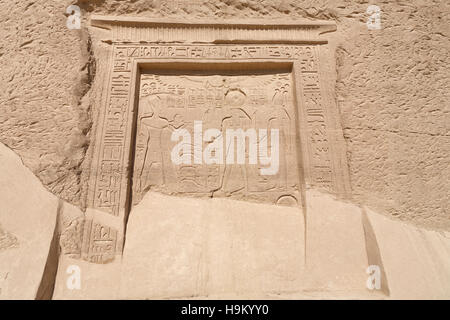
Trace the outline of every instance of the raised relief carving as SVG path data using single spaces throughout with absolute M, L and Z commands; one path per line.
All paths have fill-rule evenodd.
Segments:
M 145 146 L 141 140 L 152 136 L 149 144 L 161 143 L 158 139 L 162 139 L 176 126 L 177 121 L 187 126 L 183 113 L 176 114 L 170 119 L 159 116 L 159 112 L 167 112 L 167 107 L 185 105 L 193 110 L 196 106 L 211 103 L 214 99 L 214 86 L 206 96 L 201 91 L 208 91 L 206 87 L 192 86 L 188 89 L 184 83 L 178 83 L 171 90 L 166 83 L 167 88 L 152 97 L 144 98 L 145 94 L 158 84 L 154 81 L 141 83 L 141 98 L 137 125 L 143 128 L 138 130 L 134 173 L 126 172 L 127 162 L 124 152 L 128 147 L 125 143 L 127 133 L 130 133 L 130 120 L 131 70 L 134 59 L 150 59 L 154 60 L 171 58 L 176 59 L 225 59 L 229 60 L 250 59 L 290 59 L 297 64 L 301 74 L 300 81 L 302 87 L 301 98 L 306 108 L 306 119 L 309 149 L 311 179 L 309 183 L 329 190 L 333 190 L 333 173 L 330 159 L 325 112 L 321 92 L 317 54 L 315 46 L 295 45 L 161 45 L 119 45 L 114 47 L 113 71 L 108 106 L 103 127 L 103 134 L 94 198 L 94 207 L 98 208 L 117 216 L 121 210 L 120 205 L 126 202 L 126 188 L 123 184 L 131 173 L 135 178 L 133 184 L 133 202 L 139 201 L 142 192 L 158 185 L 158 189 L 164 189 L 170 193 L 182 193 L 186 191 L 168 187 L 169 183 L 160 183 L 166 178 L 167 172 L 159 170 L 167 161 L 167 151 L 161 155 L 153 148 L 145 150 L 150 151 L 143 156 L 142 151 Z M 287 95 L 286 87 L 292 96 L 293 82 L 291 78 L 287 83 L 273 88 L 272 97 L 258 96 L 258 91 L 266 92 L 264 86 L 255 86 L 245 89 L 245 99 L 266 109 L 265 113 L 280 113 L 272 120 L 272 124 L 290 119 L 290 142 L 286 145 L 288 150 L 294 153 L 293 144 L 295 125 L 295 113 L 292 108 L 287 112 L 283 108 L 277 107 L 272 110 L 266 100 L 272 99 L 271 106 L 279 105 L 282 97 Z M 204 182 L 199 184 L 196 169 L 184 166 L 180 174 L 185 175 L 185 184 L 192 183 L 192 194 L 226 194 L 227 189 L 204 188 Z M 260 183 L 250 185 L 255 189 L 243 198 L 250 199 L 255 198 L 253 194 L 257 190 L 271 188 L 266 177 L 258 178 L 254 176 L 252 168 L 248 175 Z M 225 168 L 227 173 L 220 182 L 214 181 L 213 176 L 221 173 L 224 168 L 209 167 L 210 173 L 202 173 L 203 176 L 210 176 L 210 184 L 227 184 L 230 168 Z M 248 120 L 257 121 L 259 128 L 268 128 L 260 125 L 264 121 L 261 110 L 258 116 Z M 160 130 L 162 136 L 156 139 L 150 132 Z M 154 178 L 153 182 L 148 185 L 142 180 Z M 221 99 L 225 99 L 225 92 L 219 92 Z M 286 175 L 284 167 L 278 175 Z M 286 126 L 279 134 L 286 135 Z M 173 74 L 172 78 L 187 79 Z M 162 108 L 157 100 L 166 106 Z M 288 155 L 282 151 L 282 158 Z M 147 165 L 143 165 L 142 161 L 147 161 Z M 279 185 L 272 188 L 279 189 Z
M 228 196 L 235 198 L 270 202 L 275 204 L 280 196 L 287 195 L 299 199 L 299 180 L 297 170 L 290 170 L 288 175 L 288 167 L 297 168 L 295 139 L 296 125 L 290 73 L 264 74 L 252 74 L 244 75 L 237 73 L 230 75 L 211 74 L 207 75 L 192 73 L 180 75 L 160 74 L 142 74 L 137 127 L 135 161 L 133 177 L 133 201 L 137 203 L 148 190 L 155 190 L 171 194 L 180 194 L 213 197 Z M 244 164 L 226 162 L 231 153 L 237 158 L 237 142 L 232 144 L 233 150 L 226 145 L 226 133 L 230 130 L 241 130 L 246 133 L 250 129 L 257 133 L 262 129 L 269 133 L 274 130 L 279 131 L 279 140 L 271 142 L 270 135 L 263 137 L 269 151 L 273 149 L 271 143 L 279 143 L 279 167 L 276 173 L 271 175 L 262 175 L 260 170 L 266 167 L 259 164 L 251 164 L 249 160 L 250 140 L 247 136 Z M 171 141 L 171 134 L 178 129 L 185 129 L 194 136 L 197 132 L 200 136 L 201 144 L 195 143 L 194 138 L 186 149 L 192 152 L 188 155 L 192 160 L 190 164 L 174 164 L 171 158 L 171 153 L 178 141 Z M 217 136 L 204 140 L 204 134 L 213 129 L 219 130 L 223 151 L 221 163 L 205 163 L 203 153 Z M 201 128 L 194 128 L 196 121 L 201 124 Z
M 114 260 L 116 254 L 121 253 L 121 244 L 119 243 L 118 232 L 115 228 L 106 226 L 89 218 L 81 217 L 72 220 L 63 222 L 63 226 L 59 241 L 62 254 L 63 254 L 75 259 L 82 259 L 90 262 L 102 264 L 110 262 Z
M 81 254 L 83 259 L 90 262 L 101 264 L 107 263 L 113 261 L 117 253 L 120 253 L 120 245 L 118 242 L 118 231 L 113 228 L 105 226 L 100 223 L 88 219 L 84 223 L 83 245 Z
M 60 236 L 60 243 L 61 249 L 63 254 L 67 255 L 73 258 L 80 258 L 82 249 L 82 240 L 83 236 L 84 224 L 85 223 L 84 218 L 78 218 L 73 220 L 69 221 L 63 223 L 63 230 Z
M 84 221 L 71 221 L 60 239 L 66 253 L 97 263 L 106 263 L 121 251 L 124 225 L 130 207 L 138 202 L 149 189 L 171 194 L 204 197 L 230 197 L 234 199 L 262 201 L 280 205 L 297 206 L 301 201 L 301 190 L 304 183 L 337 192 L 335 182 L 337 157 L 330 148 L 329 106 L 322 94 L 324 90 L 320 70 L 318 44 L 326 43 L 319 34 L 336 30 L 335 24 L 326 22 L 281 22 L 270 24 L 244 21 L 232 23 L 202 22 L 169 22 L 137 18 L 91 16 L 91 25 L 111 30 L 110 39 L 104 40 L 112 45 L 110 71 L 97 130 L 89 189 L 89 207 L 107 216 L 98 221 L 94 217 Z M 257 142 L 266 144 L 266 159 L 270 156 L 274 140 L 279 140 L 279 166 L 273 174 L 262 174 L 269 169 L 266 161 L 252 161 L 250 144 L 246 143 L 242 160 L 236 157 L 238 142 L 231 149 L 226 138 L 226 131 L 239 129 L 247 133 L 252 128 L 257 134 Z M 172 139 L 172 133 L 185 129 L 192 138 L 180 147 L 179 157 L 190 158 L 191 162 L 173 163 L 172 150 L 180 142 Z M 235 62 L 244 65 L 250 62 L 258 66 L 244 72 Z M 215 160 L 205 164 L 205 151 Z M 238 160 L 235 164 L 225 160 L 232 155 Z M 119 229 L 112 228 L 102 224 L 106 221 Z M 225 145 L 222 151 L 216 147 L 221 144 Z M 201 69 L 203 63 L 209 63 L 208 67 Z M 275 72 L 272 64 L 280 65 Z M 278 135 L 272 136 L 271 131 L 277 131 Z M 187 62 L 195 68 L 186 67 Z
M 307 145 L 302 156 L 308 158 L 308 184 L 334 191 L 334 174 L 328 136 L 327 112 L 322 94 L 317 47 L 305 45 L 116 45 L 114 49 L 109 94 L 104 114 L 94 172 L 92 202 L 93 207 L 124 219 L 128 197 L 132 197 L 132 204 L 136 204 L 148 190 L 156 190 L 170 194 L 180 194 L 194 196 L 221 197 L 269 202 L 275 204 L 296 206 L 300 201 L 300 178 L 298 153 L 297 130 L 305 135 Z M 262 165 L 249 164 L 249 154 L 245 155 L 245 164 L 196 164 L 195 144 L 193 140 L 188 148 L 194 161 L 190 164 L 174 165 L 169 155 L 175 142 L 171 141 L 171 134 L 178 129 L 184 129 L 194 134 L 194 121 L 202 121 L 202 133 L 210 129 L 217 129 L 222 133 L 239 126 L 244 131 L 250 128 L 267 130 L 278 129 L 280 142 L 280 168 L 274 176 L 261 175 Z M 136 120 L 136 138 L 131 137 L 134 101 L 130 101 L 132 94 L 132 67 L 135 59 L 154 61 L 161 59 L 189 59 L 193 61 L 273 59 L 293 61 L 296 74 L 295 83 L 291 73 L 224 73 L 219 70 L 209 74 L 173 70 L 169 72 L 148 73 L 141 75 Z M 83 259 L 106 261 L 113 255 L 108 249 L 95 246 L 93 236 L 85 230 L 83 238 L 83 251 L 90 252 L 91 248 L 104 251 L 105 258 L 89 258 L 92 253 L 82 253 Z M 214 143 L 213 139 L 202 143 L 200 152 Z M 132 139 L 136 140 L 134 154 L 130 149 L 133 144 Z M 270 151 L 271 144 L 268 133 L 267 146 Z M 298 114 L 304 115 L 300 124 Z M 127 191 L 129 187 L 131 183 L 131 196 Z M 303 111 L 299 112 L 294 109 L 302 107 Z M 297 95 L 294 100 L 294 87 Z

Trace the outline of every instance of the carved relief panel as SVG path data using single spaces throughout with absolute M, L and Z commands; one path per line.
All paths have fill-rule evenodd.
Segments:
M 290 73 L 254 74 L 244 74 L 237 72 L 201 74 L 197 73 L 178 74 L 141 74 L 135 158 L 133 178 L 133 203 L 138 202 L 146 191 L 155 190 L 171 194 L 177 194 L 212 197 L 230 197 L 240 199 L 264 201 L 272 203 L 288 203 L 296 206 L 299 196 L 299 182 L 296 146 L 296 125 L 295 108 L 292 90 L 292 78 Z M 179 142 L 170 139 L 175 130 L 186 129 L 189 134 L 190 145 L 186 148 L 189 152 L 190 163 L 174 164 L 171 158 L 171 153 Z M 258 151 L 263 146 L 275 153 L 273 159 L 276 163 L 275 173 L 266 175 L 261 173 L 265 166 L 259 161 L 250 161 L 252 155 L 258 157 Z M 244 163 L 238 163 L 238 137 L 227 137 L 227 134 L 238 133 L 240 129 L 245 135 L 243 139 L 245 156 Z M 210 164 L 205 158 L 208 147 L 218 137 L 220 142 L 217 155 L 211 155 L 217 160 Z M 205 137 L 211 130 L 216 130 L 221 134 Z M 270 132 L 277 131 L 277 135 L 272 141 Z M 233 161 L 227 161 L 232 155 Z
M 102 39 L 109 47 L 110 60 L 101 62 L 108 64 L 109 74 L 98 80 L 105 84 L 102 104 L 97 121 L 87 200 L 90 216 L 67 228 L 62 239 L 63 252 L 96 263 L 108 263 L 122 250 L 127 218 L 132 206 L 140 201 L 147 191 L 152 190 L 177 195 L 203 197 L 229 197 L 240 200 L 259 201 L 292 206 L 303 204 L 302 191 L 311 186 L 342 194 L 346 192 L 345 156 L 338 137 L 340 133 L 335 116 L 335 103 L 330 93 L 332 86 L 324 76 L 325 61 L 323 47 L 327 42 L 319 34 L 336 30 L 335 24 L 328 22 L 282 22 L 269 24 L 265 21 L 227 23 L 209 22 L 169 22 L 140 18 L 104 17 L 91 17 L 91 25 L 110 30 L 110 39 Z M 253 129 L 256 134 L 257 161 L 251 161 L 252 153 L 251 137 L 246 138 L 242 162 L 228 163 L 227 156 L 237 154 L 238 141 L 232 147 L 226 138 L 228 130 L 240 130 L 247 133 Z M 268 168 L 267 162 L 261 162 L 259 151 L 261 140 L 265 143 L 268 156 L 275 140 L 279 142 L 279 166 L 275 174 L 265 175 L 260 171 Z M 177 155 L 191 161 L 173 162 L 173 149 L 180 146 L 180 141 L 184 142 Z M 205 151 L 214 158 L 224 160 L 205 163 Z M 181 140 L 177 132 L 187 132 L 191 138 Z M 216 145 L 221 136 L 223 149 L 212 149 L 211 145 Z M 277 140 L 272 138 L 271 131 L 278 131 Z M 217 135 L 208 135 L 212 129 Z
M 270 202 L 277 203 L 271 198 L 284 195 L 292 195 L 293 190 L 299 191 L 298 179 L 307 179 L 307 183 L 332 191 L 336 190 L 329 139 L 327 112 L 319 70 L 317 47 L 304 45 L 280 46 L 212 45 L 188 46 L 179 45 L 141 46 L 120 46 L 114 48 L 113 70 L 107 111 L 105 116 L 100 146 L 97 179 L 92 182 L 96 186 L 93 192 L 93 206 L 119 216 L 120 208 L 124 209 L 128 197 L 126 184 L 133 183 L 134 203 L 140 199 L 143 191 L 152 189 L 172 193 L 187 193 L 199 195 L 228 194 L 223 189 L 210 187 L 204 188 L 193 182 L 188 193 L 187 181 L 176 186 L 170 184 L 177 176 L 171 177 L 168 183 L 162 182 L 166 174 L 162 167 L 168 160 L 169 132 L 182 124 L 193 133 L 193 121 L 223 121 L 234 108 L 228 107 L 226 90 L 234 89 L 242 95 L 243 112 L 250 124 L 246 127 L 255 129 L 270 128 L 261 125 L 261 117 L 279 113 L 273 123 L 290 119 L 288 127 L 281 126 L 280 136 L 289 136 L 289 143 L 285 139 L 281 144 L 283 161 L 280 174 L 290 168 L 287 176 L 294 182 L 283 182 L 292 189 L 278 192 L 268 184 L 265 191 L 271 190 Z M 139 94 L 137 126 L 136 160 L 126 158 L 133 142 L 131 137 L 133 119 L 131 98 L 132 94 L 133 65 L 138 61 L 166 61 L 166 59 L 200 61 L 234 61 L 266 59 L 291 62 L 291 69 L 284 74 L 222 75 L 218 72 L 208 75 L 199 75 L 182 73 L 168 74 L 157 74 L 137 69 L 138 73 L 143 72 Z M 165 150 L 161 156 L 156 149 L 145 149 L 144 136 L 153 130 L 164 132 Z M 262 194 L 258 196 L 250 188 L 265 189 L 253 181 L 247 188 L 246 197 L 242 191 L 235 194 L 238 198 L 251 199 L 269 199 Z M 294 142 L 295 130 L 299 132 L 299 138 L 303 145 L 301 159 L 294 156 L 300 147 L 300 141 Z M 219 111 L 218 119 L 210 120 L 203 117 Z M 255 97 L 265 90 L 257 109 Z M 166 116 L 151 116 L 153 108 Z M 210 168 L 212 173 L 216 169 L 216 175 L 221 175 L 223 168 Z M 144 124 L 155 121 L 159 119 L 154 129 Z M 305 170 L 305 177 L 299 177 L 299 166 Z M 156 162 L 149 161 L 153 157 L 167 158 Z M 128 172 L 130 163 L 134 163 L 134 172 Z M 227 120 L 222 124 L 216 124 L 217 130 L 226 125 Z M 220 179 L 214 183 L 222 185 L 227 179 Z M 151 175 L 157 180 L 148 182 Z M 178 172 L 167 169 L 170 174 Z M 268 67 L 262 64 L 261 71 Z M 202 172 L 202 177 L 211 175 Z M 144 151 L 151 151 L 143 156 Z M 131 175 L 134 181 L 129 181 Z

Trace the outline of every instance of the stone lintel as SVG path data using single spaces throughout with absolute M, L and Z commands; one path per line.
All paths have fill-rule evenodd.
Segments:
M 223 21 L 197 20 L 193 21 L 168 19 L 156 19 L 137 17 L 121 17 L 92 15 L 91 20 L 91 26 L 112 30 L 112 42 L 123 43 L 159 43 L 163 42 L 170 43 L 309 43 L 314 44 L 327 43 L 327 39 L 319 35 L 337 30 L 336 23 L 328 21 L 315 21 L 301 20 L 291 21 L 269 20 L 231 20 Z

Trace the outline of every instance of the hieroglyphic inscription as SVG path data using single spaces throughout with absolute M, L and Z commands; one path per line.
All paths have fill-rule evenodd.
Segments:
M 91 220 L 85 221 L 83 240 L 85 242 L 83 245 L 82 258 L 87 261 L 95 263 L 107 263 L 114 260 L 116 253 L 121 251 L 119 249 L 120 245 L 118 242 L 118 231 L 110 227 L 106 227 L 99 223 Z
M 171 194 L 176 193 L 202 195 L 210 197 L 225 196 L 235 198 L 276 203 L 282 196 L 291 196 L 293 206 L 297 203 L 299 196 L 299 185 L 298 170 L 287 170 L 298 167 L 295 149 L 296 122 L 292 89 L 292 79 L 290 73 L 256 74 L 237 72 L 225 75 L 217 74 L 200 74 L 193 72 L 185 74 L 171 75 L 163 74 L 142 74 L 137 127 L 136 155 L 133 178 L 133 201 L 138 202 L 146 191 L 151 189 Z M 237 154 L 237 145 L 233 145 L 233 151 L 224 145 L 228 129 L 235 130 L 253 130 L 257 134 L 262 129 L 268 132 L 275 130 L 280 133 L 277 142 L 268 137 L 261 142 L 269 145 L 268 150 L 272 150 L 271 145 L 276 143 L 279 155 L 277 173 L 273 175 L 261 175 L 262 164 L 249 164 L 249 147 L 245 151 L 246 164 L 231 164 L 224 161 L 228 153 Z M 218 130 L 221 136 L 223 153 L 221 163 L 206 163 L 201 159 L 194 159 L 193 163 L 177 165 L 171 161 L 170 154 L 177 142 L 171 141 L 171 134 L 178 129 L 184 129 L 194 134 L 194 121 L 202 123 L 201 136 L 209 130 Z M 201 154 L 212 141 L 208 140 L 195 144 L 192 139 L 189 148 L 191 158 L 195 157 L 195 147 Z
M 185 45 L 161 45 L 157 46 L 147 45 L 118 45 L 114 47 L 113 70 L 111 77 L 111 85 L 108 100 L 108 110 L 105 116 L 105 122 L 103 126 L 103 137 L 101 143 L 101 150 L 94 194 L 94 207 L 102 209 L 114 215 L 118 215 L 120 198 L 125 196 L 120 182 L 123 181 L 123 175 L 128 173 L 123 169 L 126 167 L 124 155 L 126 131 L 129 124 L 131 75 L 133 60 L 138 58 L 155 59 L 221 59 L 228 60 L 251 59 L 285 59 L 296 60 L 300 63 L 305 74 L 314 72 L 319 82 L 317 70 L 318 66 L 314 46 L 293 45 L 288 46 L 252 45 L 247 46 L 241 45 Z M 329 181 L 328 177 L 320 178 L 318 173 L 316 181 Z M 321 171 L 327 172 L 326 166 Z M 322 166 L 316 165 L 319 170 Z M 311 138 L 311 142 L 317 142 Z M 328 183 L 320 183 L 325 186 Z
M 226 45 L 208 46 L 204 45 L 200 46 L 169 46 L 165 45 L 155 46 L 147 45 L 149 46 L 117 46 L 115 49 L 114 70 L 118 72 L 126 71 L 131 72 L 132 62 L 134 58 L 163 59 L 221 59 L 228 60 L 251 59 L 293 59 L 302 61 L 302 63 L 317 63 L 316 59 L 312 60 L 307 60 L 308 50 L 314 50 L 314 47 L 300 46 L 260 46 L 256 45 L 252 46 L 224 46 Z
M 130 83 L 130 74 L 117 72 L 113 76 L 111 80 L 111 87 L 109 101 L 105 116 L 105 121 L 101 151 L 101 161 L 99 164 L 99 169 L 95 201 L 95 207 L 105 209 L 114 215 L 118 215 L 119 208 L 118 204 L 120 193 L 123 168 L 123 152 L 126 135 L 126 131 L 128 118 L 128 107 Z
M 303 102 L 306 127 L 300 132 L 307 132 L 308 156 L 311 175 L 309 183 L 328 189 L 333 189 L 333 175 L 329 143 L 327 134 L 326 111 L 320 85 L 318 55 L 316 46 L 300 45 L 114 45 L 112 67 L 106 104 L 103 115 L 103 123 L 99 126 L 100 136 L 97 146 L 97 151 L 93 181 L 91 201 L 92 207 L 109 213 L 114 216 L 120 216 L 127 196 L 127 177 L 133 173 L 128 172 L 129 162 L 134 160 L 128 158 L 130 145 L 126 145 L 130 134 L 131 136 L 132 110 L 134 101 L 130 101 L 132 86 L 132 68 L 135 59 L 147 59 L 154 62 L 159 59 L 205 61 L 224 60 L 237 61 L 241 60 L 276 59 L 292 61 L 300 71 L 300 77 L 301 89 L 296 100 Z M 223 92 L 218 93 L 214 90 L 206 94 L 198 94 L 198 90 L 205 90 L 205 87 L 192 87 L 181 84 L 165 88 L 172 93 L 165 98 L 167 105 L 197 106 L 203 104 L 214 106 L 216 102 L 225 100 Z M 104 246 L 95 244 L 98 233 L 86 232 L 90 227 L 85 226 L 83 241 L 84 258 L 91 261 L 107 261 L 111 257 L 117 230 L 103 228 L 102 234 L 109 238 L 109 245 Z M 262 88 L 245 88 L 246 100 L 264 105 L 266 98 L 261 95 Z M 206 175 L 209 179 L 206 183 L 207 188 L 198 188 L 193 190 L 212 191 L 210 187 L 222 184 L 216 178 L 220 168 L 210 168 L 210 172 Z M 172 127 L 181 119 L 173 117 L 163 126 Z M 288 192 L 279 202 L 292 203 Z M 143 83 L 150 87 L 142 86 L 141 91 L 151 90 L 151 83 Z M 186 169 L 186 175 L 197 175 Z M 140 190 L 147 188 L 145 181 Z M 143 144 L 138 144 L 138 153 Z M 277 88 L 283 92 L 282 85 Z M 137 159 L 138 166 L 141 160 Z
M 308 142 L 310 149 L 310 153 L 311 171 L 312 175 L 310 183 L 332 191 L 333 185 L 333 176 L 330 151 L 327 128 L 326 117 L 326 110 L 322 96 L 319 76 L 317 52 L 317 48 L 313 47 L 308 47 L 300 61 L 299 67 L 301 74 L 300 80 L 302 88 L 302 97 L 305 108 L 306 116 L 308 138 Z
M 301 59 L 299 67 L 301 74 L 300 80 L 302 88 L 302 98 L 306 110 L 308 139 L 308 143 L 310 147 L 310 157 L 312 177 L 311 184 L 330 190 L 332 189 L 333 184 L 331 158 L 328 137 L 326 118 L 326 111 L 321 91 L 320 81 L 318 67 L 318 61 L 316 48 L 312 47 L 308 47 Z

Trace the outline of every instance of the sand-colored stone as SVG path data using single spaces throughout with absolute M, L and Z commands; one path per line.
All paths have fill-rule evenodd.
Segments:
M 54 284 L 54 299 L 178 298 L 213 298 L 316 299 L 320 298 L 395 299 L 421 298 L 426 299 L 443 299 L 449 297 L 450 243 L 447 233 L 423 230 L 400 222 L 392 221 L 368 209 L 337 200 L 333 196 L 310 190 L 306 195 L 308 205 L 306 224 L 309 236 L 305 247 L 303 214 L 296 208 L 223 199 L 206 200 L 168 196 L 149 192 L 133 210 L 128 225 L 129 233 L 122 258 L 108 264 L 93 264 L 63 253 L 55 265 L 58 269 Z M 55 197 L 48 193 L 11 150 L 2 145 L 2 187 L 2 201 L 13 205 L 1 217 L 4 243 L 14 244 L 0 251 L 2 272 L 9 275 L 2 282 L 2 299 L 35 299 L 43 277 L 55 226 L 58 203 Z M 364 211 L 368 215 L 388 283 L 389 295 L 367 290 L 365 270 L 373 253 L 368 249 L 363 216 Z M 81 290 L 69 290 L 66 285 L 69 275 L 66 271 L 71 264 L 81 268 Z M 85 214 L 67 203 L 60 203 L 60 213 L 66 222 L 75 221 Z M 24 192 L 30 196 L 24 201 L 19 195 Z M 33 221 L 32 229 L 23 220 Z M 20 183 L 10 177 L 21 177 Z
M 302 213 L 297 209 L 258 204 L 248 204 L 244 202 L 224 199 L 201 200 L 166 196 L 148 193 L 139 205 L 133 209 L 128 226 L 132 230 L 128 237 L 124 250 L 121 287 L 123 297 L 138 298 L 160 298 L 220 295 L 230 295 L 245 296 L 249 294 L 266 294 L 288 291 L 295 291 L 301 285 L 304 272 L 304 223 Z
M 357 298 L 443 299 L 449 297 L 449 190 L 450 162 L 449 109 L 449 4 L 443 0 L 427 3 L 420 1 L 380 3 L 382 28 L 372 31 L 366 24 L 368 3 L 351 1 L 243 0 L 76 1 L 81 10 L 81 30 L 68 30 L 64 13 L 71 2 L 40 3 L 30 0 L 0 1 L 0 62 L 2 66 L 0 98 L 0 208 L 0 298 L 46 299 L 127 298 Z M 276 174 L 262 174 L 269 166 L 260 157 L 252 163 L 251 147 L 265 141 L 274 157 L 275 136 L 257 141 L 263 130 L 279 132 L 279 153 Z M 242 163 L 229 163 L 227 157 L 240 149 L 227 141 L 228 129 L 256 130 L 241 154 Z M 83 287 L 79 290 L 68 290 L 66 268 L 75 265 L 83 270 Z M 174 162 L 172 152 L 177 143 L 171 135 L 181 129 L 191 134 L 178 153 L 193 161 Z M 367 266 L 379 266 L 382 279 L 381 290 L 366 290 Z M 213 155 L 227 159 L 225 163 L 205 163 L 204 150 L 219 145 Z M 214 129 L 218 136 L 201 139 L 207 129 Z
M 448 285 L 450 281 L 450 236 L 448 232 L 439 232 L 422 229 L 406 224 L 396 223 L 368 209 L 366 210 L 374 229 L 381 254 L 382 261 L 387 275 L 391 297 L 395 299 L 450 299 L 450 289 Z
M 306 235 L 306 255 L 307 277 L 311 291 L 339 291 L 343 290 L 354 291 L 364 291 L 364 284 L 367 278 L 365 271 L 368 265 L 368 260 L 363 226 L 361 209 L 353 204 L 338 201 L 331 196 L 312 190 L 307 192 Z
M 307 198 L 310 203 L 308 213 L 314 217 L 309 219 L 307 225 L 312 236 L 306 246 L 303 237 L 296 231 L 303 228 L 303 218 L 296 209 L 224 199 L 203 200 L 174 197 L 149 192 L 132 212 L 129 223 L 129 232 L 122 259 L 106 265 L 93 264 L 61 256 L 54 299 L 138 299 L 173 298 L 205 299 L 209 298 L 314 299 L 326 298 L 331 299 L 445 299 L 449 297 L 448 276 L 450 261 L 448 254 L 450 243 L 448 236 L 412 227 L 403 223 L 389 220 L 374 212 L 366 209 L 376 237 L 375 245 L 379 247 L 387 290 L 387 294 L 382 291 L 369 291 L 366 286 L 368 275 L 366 271 L 374 253 L 369 251 L 363 225 L 363 208 L 334 199 L 329 195 L 314 191 L 310 191 Z M 66 270 L 69 265 L 78 265 L 82 271 L 82 290 L 67 290 L 66 283 L 68 276 Z M 281 218 L 275 225 L 271 219 L 274 215 Z
M 301 19 L 318 19 L 337 22 L 337 31 L 332 40 L 338 48 L 332 63 L 336 62 L 336 72 L 329 75 L 331 80 L 336 79 L 336 93 L 348 150 L 347 155 L 354 194 L 362 202 L 382 212 L 422 226 L 448 229 L 448 157 L 449 152 L 448 117 L 448 75 L 449 41 L 448 20 L 449 2 L 444 0 L 431 3 L 417 0 L 406 3 L 382 3 L 382 30 L 368 30 L 366 25 L 368 4 L 345 0 L 333 1 L 322 0 L 311 3 L 305 0 L 280 1 L 264 0 L 229 1 L 217 0 L 213 4 L 206 1 L 163 0 L 151 2 L 144 0 L 129 3 L 118 0 L 96 1 L 77 1 L 83 11 L 82 31 L 70 30 L 65 27 L 66 18 L 63 14 L 72 1 L 60 1 L 53 3 L 40 3 L 30 0 L 13 1 L 2 1 L 0 18 L 3 38 L 0 58 L 4 88 L 1 92 L 3 111 L 0 116 L 1 140 L 19 154 L 25 163 L 53 193 L 75 204 L 84 206 L 85 178 L 79 179 L 86 145 L 94 137 L 90 129 L 101 101 L 101 85 L 92 80 L 105 71 L 102 66 L 93 62 L 109 58 L 97 50 L 85 31 L 89 23 L 89 14 L 121 15 L 171 19 L 212 19 L 216 21 L 234 19 L 294 20 Z M 88 168 L 90 157 L 84 159 Z
M 52 240 L 55 231 L 57 218 L 58 199 L 44 188 L 41 183 L 22 163 L 19 157 L 12 151 L 0 143 L 0 197 L 1 201 L 0 222 L 0 299 L 34 299 L 39 296 L 38 291 L 42 283 L 44 272 L 49 254 Z

